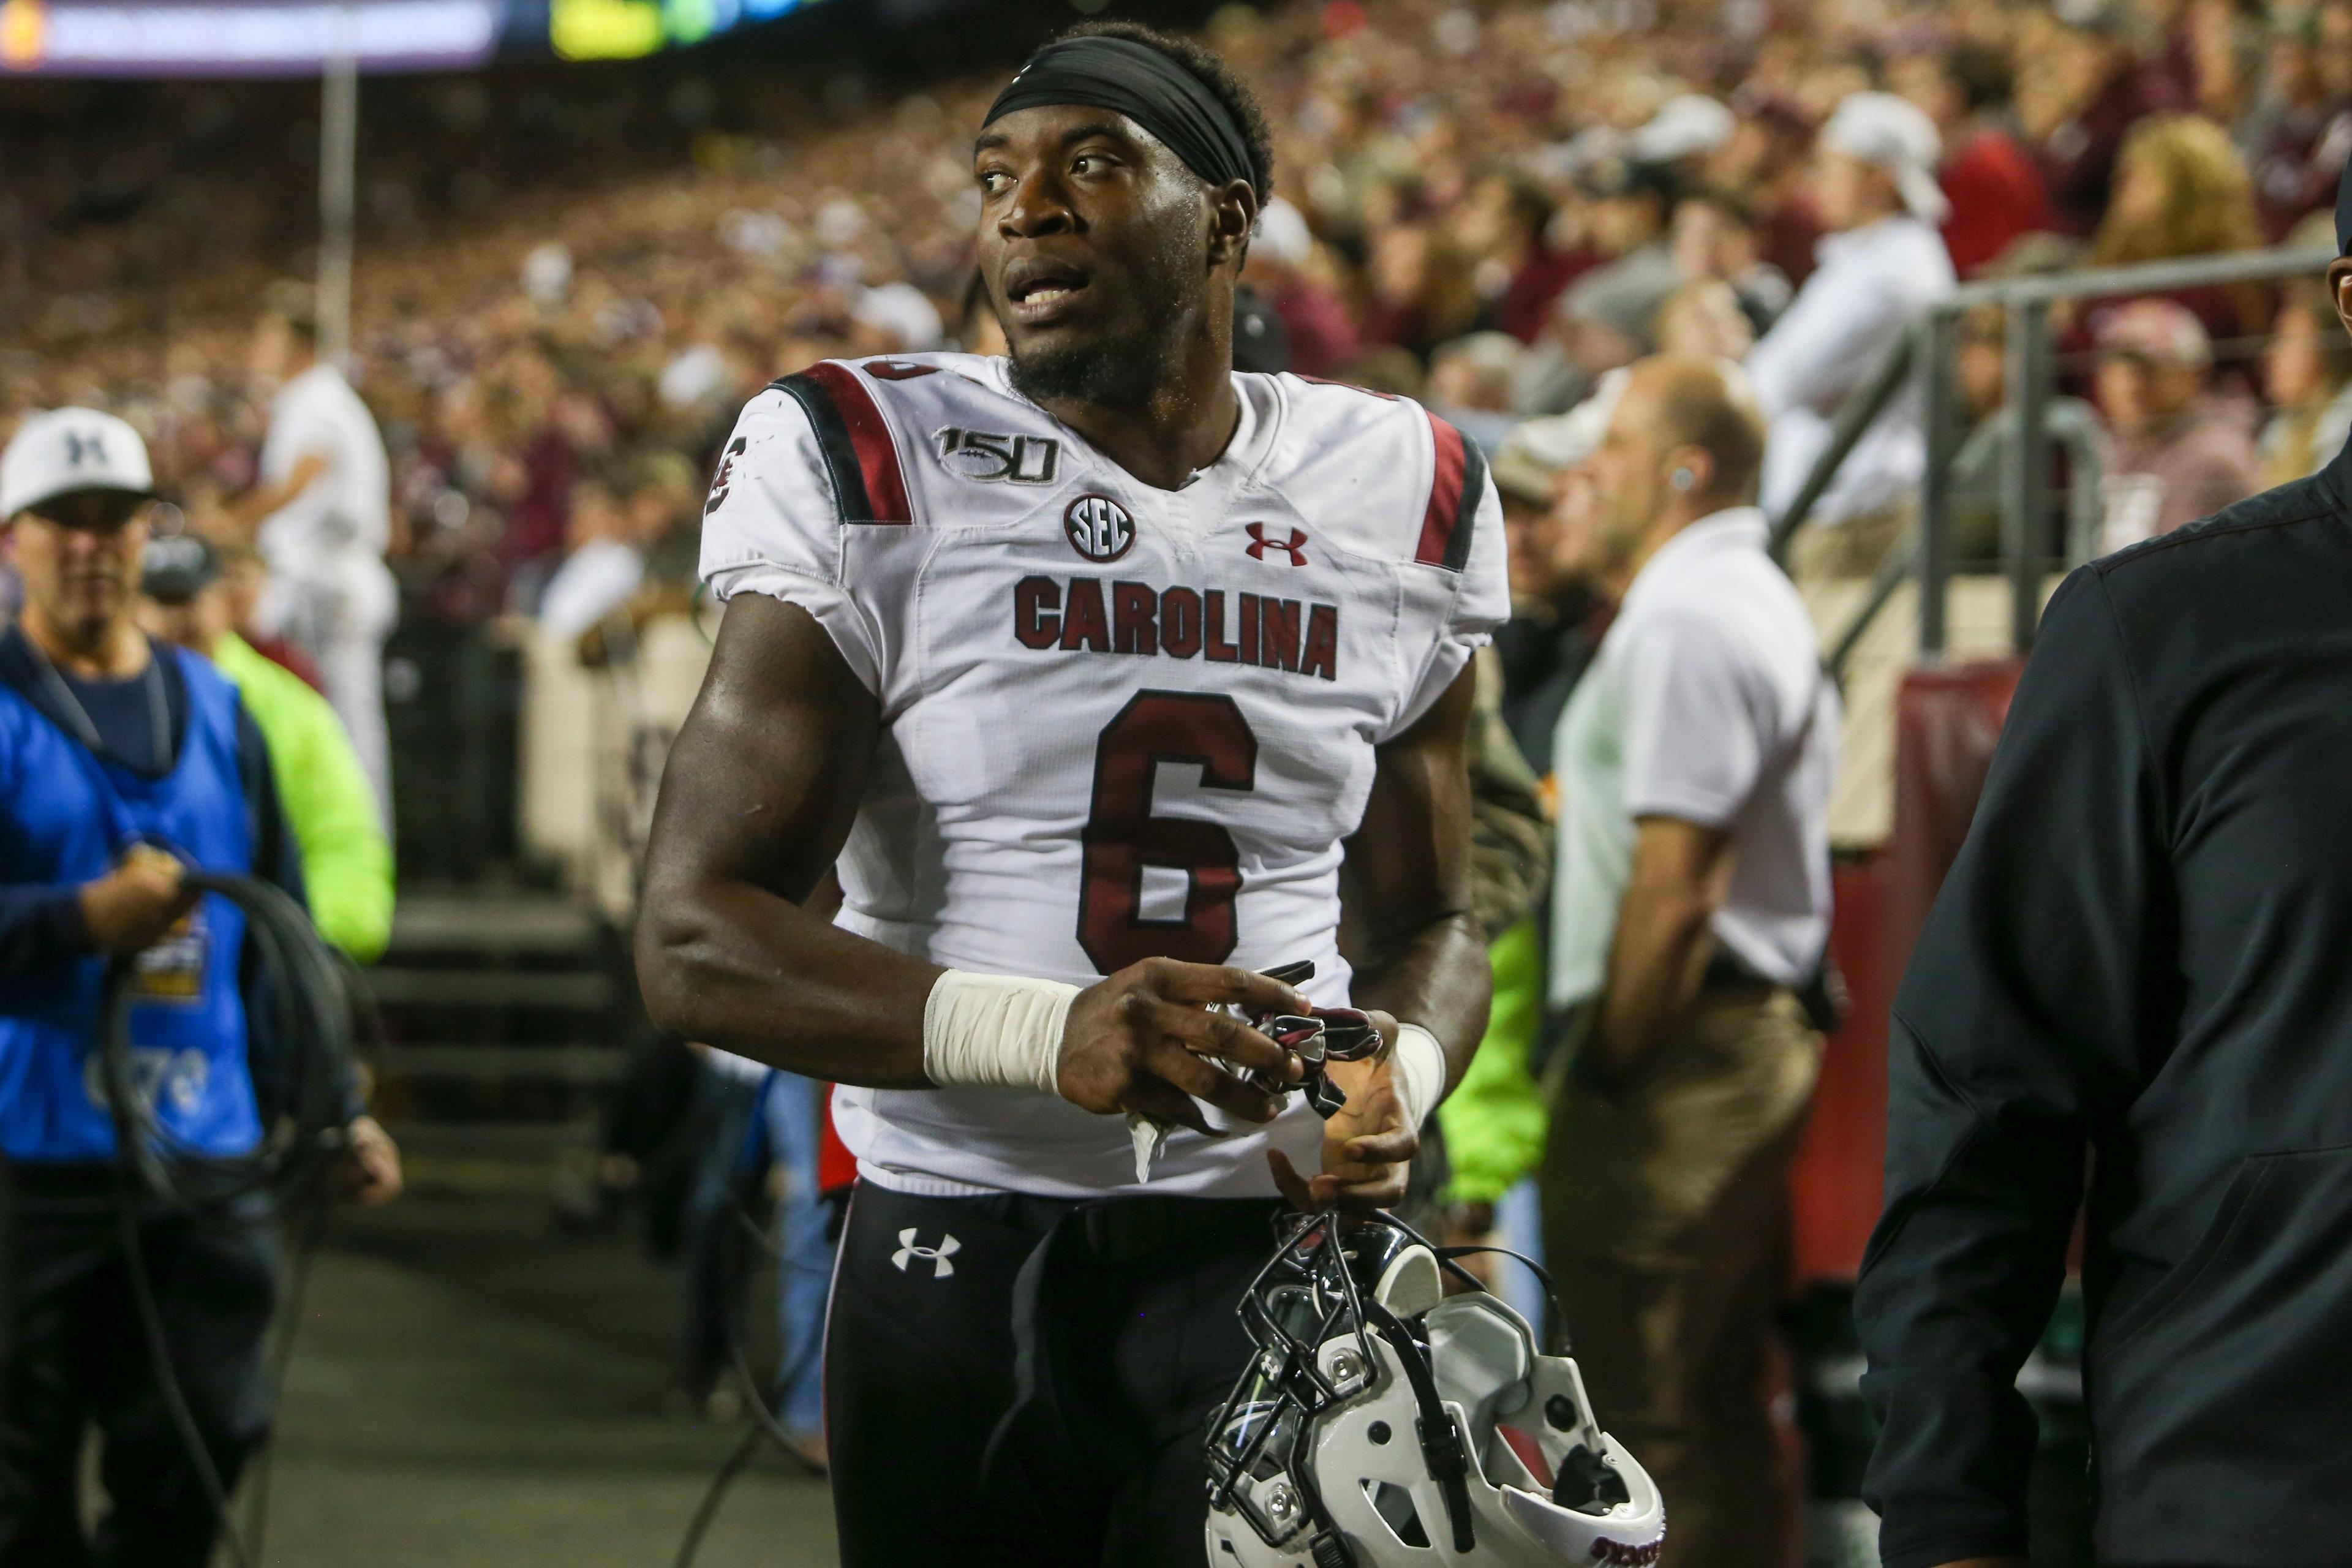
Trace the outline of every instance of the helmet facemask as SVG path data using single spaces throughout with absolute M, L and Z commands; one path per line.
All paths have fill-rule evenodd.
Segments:
M 1211 1421 L 1208 1451 L 1211 1561 L 1219 1568 L 1368 1568 L 1388 1562 L 1460 1563 L 1654 1563 L 1663 1536 L 1663 1510 L 1646 1474 L 1598 1428 L 1572 1361 L 1540 1354 L 1526 1321 L 1485 1290 L 1444 1296 L 1444 1272 L 1475 1287 L 1475 1278 L 1391 1215 L 1303 1216 L 1291 1224 L 1239 1309 L 1257 1354 Z

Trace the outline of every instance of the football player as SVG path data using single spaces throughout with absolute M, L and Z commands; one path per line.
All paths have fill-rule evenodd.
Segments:
M 1251 1353 L 1234 1308 L 1269 1251 L 1280 1200 L 1313 1209 L 1395 1203 L 1423 1119 L 1466 1064 L 1488 1010 L 1488 962 L 1471 919 L 1465 742 L 1475 650 L 1508 613 L 1500 513 L 1475 446 L 1409 401 L 1231 367 L 1234 289 L 1272 177 L 1267 132 L 1251 95 L 1213 54 L 1133 26 L 1100 25 L 1042 48 L 995 100 L 974 145 L 980 268 L 1010 355 L 924 354 L 815 365 L 752 399 L 728 446 L 705 512 L 703 573 L 727 607 L 705 688 L 673 751 L 652 837 L 638 951 L 647 1004 L 665 1029 L 842 1085 L 835 1115 L 861 1167 L 835 1279 L 825 1394 L 844 1563 L 1199 1564 L 1204 1517 L 1203 1418 Z M 1318 1006 L 1370 1011 L 1381 1048 L 1328 1072 L 1347 1101 L 1326 1123 L 1297 1088 L 1309 1068 L 1252 1022 Z M 830 924 L 801 905 L 837 865 L 844 904 Z

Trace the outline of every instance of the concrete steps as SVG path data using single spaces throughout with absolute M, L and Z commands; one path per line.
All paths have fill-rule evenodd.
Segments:
M 604 1098 L 625 1072 L 624 1042 L 635 1009 L 624 938 L 572 899 L 538 890 L 494 888 L 403 892 L 389 949 L 367 977 L 387 1027 L 376 1103 L 404 1139 L 420 1149 L 460 1143 L 469 1154 L 496 1147 L 579 1146 L 592 1141 Z

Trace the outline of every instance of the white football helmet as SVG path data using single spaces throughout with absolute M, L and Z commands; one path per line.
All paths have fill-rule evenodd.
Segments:
M 1659 1560 L 1664 1536 L 1664 1507 L 1657 1489 L 1634 1458 L 1597 1426 L 1574 1361 L 1541 1353 L 1528 1322 L 1490 1292 L 1444 1295 L 1444 1273 L 1472 1278 L 1393 1216 L 1377 1213 L 1348 1220 L 1302 1215 L 1243 1300 L 1240 1312 L 1258 1354 L 1210 1422 L 1207 1545 L 1210 1568 L 1557 1568 L 1560 1564 L 1649 1565 Z

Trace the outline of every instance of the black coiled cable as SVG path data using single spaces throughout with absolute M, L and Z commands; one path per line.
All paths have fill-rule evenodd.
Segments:
M 271 1404 L 282 1384 L 310 1258 L 323 1232 L 328 1171 L 346 1146 L 356 1077 L 355 1034 L 375 1032 L 373 1011 L 356 970 L 324 942 L 299 901 L 272 884 L 246 876 L 189 871 L 183 886 L 226 900 L 242 911 L 260 971 L 268 1029 L 248 1017 L 248 1063 L 256 1067 L 253 1042 L 268 1041 L 269 1078 L 254 1073 L 263 1137 L 252 1154 L 223 1159 L 189 1151 L 157 1123 L 153 1101 L 139 1090 L 129 1029 L 135 995 L 136 959 L 119 956 L 107 972 L 97 1044 L 100 1073 L 117 1140 L 118 1220 L 127 1272 L 159 1391 L 236 1568 L 257 1568 L 266 1516 L 267 1450 L 254 1485 L 257 1507 L 250 1548 L 235 1525 L 227 1493 L 176 1374 L 141 1237 L 142 1213 L 152 1206 L 204 1223 L 247 1224 L 308 1212 L 282 1313 L 286 1323 L 273 1361 Z
M 824 1474 L 796 1448 L 762 1390 L 774 1387 L 774 1381 L 761 1379 L 752 1367 L 738 1309 L 739 1300 L 751 1291 L 751 1268 L 762 1255 L 772 1263 L 782 1256 L 759 1222 L 750 1184 L 740 1183 L 730 1202 L 731 1224 L 718 1243 L 722 1248 L 720 1300 L 721 1325 L 730 1360 L 740 1384 L 750 1425 L 709 1483 L 682 1540 L 672 1568 L 692 1568 L 706 1534 L 728 1492 L 747 1468 L 765 1439 L 793 1466 L 814 1476 Z
M 145 1194 L 180 1214 L 220 1215 L 264 1196 L 281 1205 L 314 1191 L 319 1178 L 342 1148 L 351 1111 L 356 973 L 321 940 L 300 904 L 280 888 L 251 877 L 191 871 L 183 886 L 220 898 L 240 909 L 261 968 L 268 1028 L 264 1032 L 248 1021 L 248 1038 L 268 1042 L 270 1073 L 261 1142 L 251 1154 L 224 1159 L 187 1151 L 156 1123 L 152 1100 L 138 1091 L 129 1034 L 130 1013 L 135 1003 L 135 958 L 118 958 L 110 969 L 99 1035 L 102 1076 L 116 1130 L 118 1156 Z M 263 1074 L 255 1072 L 257 1098 L 262 1098 Z

